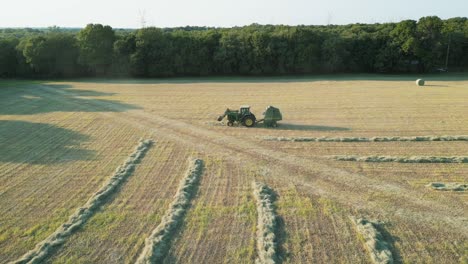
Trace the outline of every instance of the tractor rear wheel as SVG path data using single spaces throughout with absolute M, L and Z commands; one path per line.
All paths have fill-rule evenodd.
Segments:
M 244 126 L 249 127 L 253 127 L 255 124 L 256 119 L 255 116 L 251 115 L 244 117 L 242 123 Z

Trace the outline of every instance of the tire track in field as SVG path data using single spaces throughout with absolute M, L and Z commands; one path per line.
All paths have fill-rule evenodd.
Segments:
M 64 243 L 65 239 L 72 234 L 75 230 L 83 225 L 92 215 L 95 210 L 104 203 L 107 198 L 112 195 L 116 188 L 128 177 L 133 173 L 135 166 L 144 155 L 153 142 L 150 140 L 142 140 L 135 150 L 123 164 L 118 168 L 114 174 L 103 187 L 96 192 L 87 202 L 84 207 L 80 207 L 69 219 L 67 222 L 60 227 L 52 234 L 42 242 L 36 245 L 35 249 L 30 251 L 17 260 L 12 262 L 13 264 L 32 263 L 38 263 L 43 261 L 54 248 Z
M 132 124 L 138 127 L 152 131 L 172 140 L 191 145 L 202 151 L 209 153 L 216 152 L 228 158 L 233 155 L 242 155 L 248 159 L 275 162 L 303 173 L 291 178 L 290 180 L 310 189 L 314 193 L 335 199 L 345 204 L 351 203 L 357 208 L 369 208 L 383 213 L 393 212 L 410 217 L 416 222 L 433 223 L 435 218 L 443 223 L 449 229 L 459 229 L 463 235 L 468 236 L 468 228 L 465 223 L 467 217 L 461 212 L 457 212 L 454 216 L 454 211 L 445 203 L 426 199 L 420 196 L 418 192 L 392 183 L 384 182 L 329 166 L 318 159 L 314 160 L 305 159 L 276 150 L 266 149 L 245 138 L 241 139 L 205 129 L 179 121 L 143 112 L 129 111 L 116 115 L 109 113 L 100 113 L 117 121 Z M 387 204 L 386 212 L 381 210 L 378 204 L 368 203 L 362 204 L 362 196 L 376 191 L 396 196 L 405 201 L 406 208 L 399 204 Z M 92 102 L 105 108 L 117 110 L 120 109 L 111 102 Z M 46 87 L 42 87 L 42 91 L 52 94 L 68 93 L 65 91 L 59 91 Z M 312 178 L 315 184 L 309 183 Z M 425 208 L 420 210 L 414 208 Z

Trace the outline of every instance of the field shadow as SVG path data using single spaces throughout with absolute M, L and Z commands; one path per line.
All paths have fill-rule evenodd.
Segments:
M 434 85 L 426 84 L 423 86 L 434 87 L 450 87 L 447 85 Z
M 376 225 L 374 225 L 377 230 L 381 233 L 384 239 L 388 244 L 393 257 L 393 263 L 397 264 L 401 264 L 403 263 L 403 259 L 402 258 L 401 253 L 397 247 L 395 245 L 396 242 L 400 240 L 397 236 L 393 236 L 380 224 Z
M 73 86 L 65 84 L 40 84 L 34 83 L 30 85 L 13 86 L 3 87 L 0 91 L 0 115 L 30 115 L 54 112 L 122 112 L 134 109 L 142 109 L 134 105 L 128 104 L 113 100 L 106 99 L 86 98 L 90 97 L 111 96 L 115 93 L 107 93 L 89 90 L 69 89 Z
M 67 129 L 48 124 L 20 121 L 0 120 L 0 162 L 22 163 L 35 164 L 50 164 L 63 163 L 80 160 L 91 160 L 95 155 L 95 151 L 80 148 L 81 143 L 89 140 L 89 137 L 80 133 Z
M 103 79 L 105 78 L 85 78 L 74 80 L 73 81 L 85 83 L 99 83 L 122 84 L 180 84 L 203 83 L 290 83 L 303 82 L 326 81 L 412 81 L 421 78 L 431 81 L 468 81 L 468 75 L 465 73 L 451 73 L 449 74 L 317 74 L 295 75 L 282 75 L 276 76 L 272 75 L 260 76 L 213 76 L 209 77 L 205 76 L 192 77 L 152 78 L 131 79 L 125 78 Z
M 276 241 L 277 258 L 276 263 L 282 263 L 289 258 L 289 255 L 287 251 L 284 246 L 284 244 L 287 239 L 289 235 L 286 231 L 284 218 L 280 215 L 276 213 L 277 209 L 277 207 L 275 204 L 279 197 L 278 193 L 272 189 L 268 188 L 269 191 L 271 195 L 271 201 L 273 205 L 273 208 L 275 212 L 276 228 L 275 227 L 276 239 L 275 243 Z
M 316 131 L 348 131 L 351 129 L 343 127 L 325 126 L 312 125 L 294 124 L 284 123 L 280 123 L 279 122 L 278 127 L 272 128 L 274 127 L 258 126 L 258 128 L 276 130 L 291 130 Z

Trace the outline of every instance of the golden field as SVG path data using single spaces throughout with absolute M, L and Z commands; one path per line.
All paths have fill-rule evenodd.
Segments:
M 95 193 L 130 154 L 140 138 L 151 138 L 155 143 L 133 172 L 86 222 L 46 257 L 46 263 L 134 263 L 145 245 L 145 240 L 158 225 L 172 201 L 191 156 L 203 159 L 205 167 L 194 196 L 182 222 L 178 226 L 163 262 L 168 263 L 253 263 L 257 257 L 256 246 L 257 212 L 251 181 L 265 182 L 274 192 L 274 203 L 277 222 L 275 231 L 278 263 L 372 263 L 367 250 L 350 217 L 363 217 L 379 223 L 379 230 L 389 245 L 395 263 L 468 263 L 468 192 L 437 191 L 425 186 L 433 182 L 468 183 L 468 163 L 414 163 L 337 161 L 329 157 L 336 155 L 429 156 L 468 156 L 468 141 L 400 142 L 287 142 L 265 141 L 263 137 L 355 137 L 468 135 L 468 78 L 428 77 L 426 86 L 416 87 L 412 77 L 344 76 L 339 78 L 236 78 L 145 80 L 0 81 L 0 263 L 7 263 L 19 258 L 52 233 Z M 215 120 L 226 109 L 248 104 L 258 119 L 269 104 L 281 109 L 283 120 L 277 128 L 253 127 L 229 127 Z

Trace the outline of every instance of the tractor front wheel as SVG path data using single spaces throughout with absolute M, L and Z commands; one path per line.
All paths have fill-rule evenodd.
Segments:
M 242 122 L 244 126 L 249 127 L 253 127 L 255 124 L 255 117 L 253 116 L 246 116 L 243 120 L 243 122 Z
M 227 124 L 230 128 L 231 127 L 234 125 L 233 122 L 229 121 L 228 120 Z

